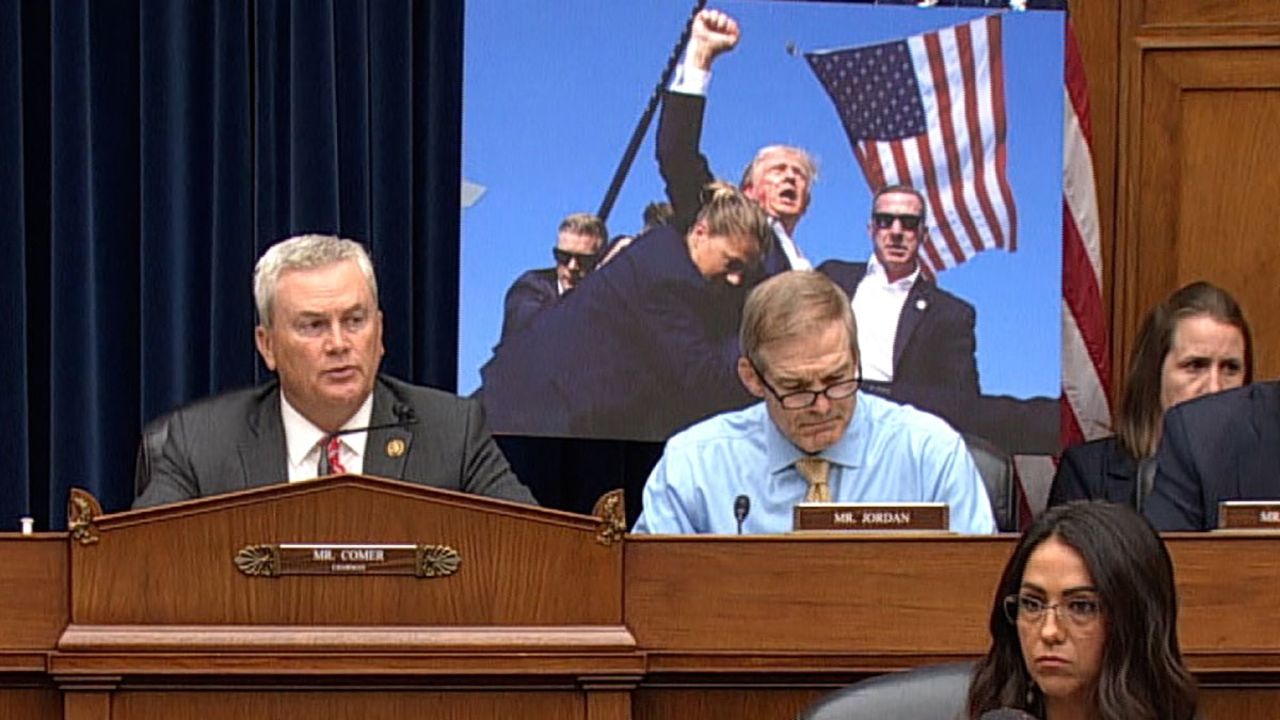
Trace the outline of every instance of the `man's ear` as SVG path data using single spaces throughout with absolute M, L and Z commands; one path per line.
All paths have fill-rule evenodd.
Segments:
M 275 371 L 276 367 L 273 350 L 268 330 L 259 324 L 255 329 L 255 344 L 264 362 L 270 371 Z
M 765 395 L 765 388 L 754 368 L 746 357 L 740 357 L 738 360 L 737 369 L 740 380 L 746 388 L 753 396 L 763 399 Z

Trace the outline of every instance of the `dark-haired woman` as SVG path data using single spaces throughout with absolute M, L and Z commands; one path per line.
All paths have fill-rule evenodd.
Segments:
M 1191 720 L 1196 712 L 1195 684 L 1182 661 L 1177 635 L 1177 607 L 1171 559 L 1160 539 L 1146 522 L 1127 506 L 1096 501 L 1070 503 L 1048 510 L 1026 531 L 1003 571 L 990 615 L 991 649 L 976 668 L 967 706 L 971 720 L 998 707 L 1020 709 L 1044 720 Z
M 1116 412 L 1116 435 L 1068 448 L 1063 454 L 1049 494 L 1048 506 L 1079 499 L 1100 499 L 1130 504 L 1140 509 L 1154 471 L 1153 459 L 1160 436 L 1164 412 L 1173 405 L 1209 393 L 1238 387 L 1250 381 L 1251 366 L 1250 329 L 1236 301 L 1225 290 L 1206 282 L 1196 282 L 1179 289 L 1145 316 L 1129 365 L 1122 397 Z

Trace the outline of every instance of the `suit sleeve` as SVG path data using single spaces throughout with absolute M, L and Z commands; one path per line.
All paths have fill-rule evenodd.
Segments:
M 962 322 L 958 324 L 953 335 L 945 345 L 946 359 L 943 366 L 951 369 L 951 381 L 960 393 L 973 397 L 979 395 L 979 382 L 976 361 L 976 310 L 971 306 L 965 303 L 962 314 Z
M 504 315 L 500 338 L 504 340 L 530 325 L 535 317 L 548 303 L 546 295 L 537 288 L 535 279 L 525 275 L 517 279 L 509 289 L 504 299 Z
M 666 185 L 666 193 L 674 212 L 671 223 L 682 235 L 692 225 L 701 205 L 700 200 L 703 187 L 714 179 L 706 158 L 700 153 L 699 145 L 706 99 L 702 96 L 665 92 L 656 139 L 656 149 L 659 171 Z
M 1208 530 L 1216 523 L 1216 508 L 1211 518 L 1204 505 L 1202 480 L 1192 454 L 1192 448 L 1183 413 L 1174 407 L 1166 414 L 1163 434 L 1157 454 L 1157 471 L 1151 494 L 1144 503 L 1143 511 L 1154 527 L 1159 531 Z
M 1051 507 L 1071 501 L 1094 499 L 1085 481 L 1086 471 L 1081 467 L 1076 448 L 1068 448 L 1063 452 L 1051 486 L 1047 507 Z
M 154 460 L 149 481 L 141 495 L 134 500 L 133 509 L 157 506 L 201 497 L 194 468 L 192 464 L 184 413 L 176 411 L 170 419 L 167 436 L 161 451 Z
M 465 400 L 466 412 L 466 427 L 463 441 L 462 476 L 461 489 L 471 493 L 506 500 L 536 505 L 537 501 L 527 487 L 518 480 L 488 429 L 481 403 L 474 400 Z
M 654 348 L 653 356 L 671 365 L 670 379 L 678 389 L 679 396 L 689 399 L 694 417 L 748 404 L 752 399 L 738 377 L 736 368 L 739 352 L 736 332 L 738 317 L 707 318 L 698 313 L 718 304 L 710 301 L 701 292 L 706 289 L 683 281 L 662 284 L 644 300 L 646 314 L 652 323 L 650 338 Z M 732 328 L 727 333 L 715 334 L 713 328 Z

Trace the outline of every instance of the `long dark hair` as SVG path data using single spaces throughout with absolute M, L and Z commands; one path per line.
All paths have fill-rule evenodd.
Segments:
M 1176 631 L 1177 611 L 1172 562 L 1162 542 L 1146 521 L 1127 506 L 1096 501 L 1080 501 L 1057 506 L 1042 514 L 1023 536 L 1005 568 L 995 594 L 989 622 L 992 644 L 988 654 L 978 663 L 969 693 L 968 710 L 971 720 L 987 711 L 1004 707 L 1042 712 L 1042 698 L 1027 673 L 1016 626 L 1004 616 L 1002 599 L 1019 591 L 1026 565 L 1032 552 L 1049 538 L 1056 538 L 1080 553 L 1098 591 L 1106 623 L 1106 638 L 1096 694 L 1097 714 L 1103 720 L 1191 720 L 1196 708 L 1196 685 L 1183 663 Z
M 1127 371 L 1124 388 L 1116 415 L 1116 433 L 1121 443 L 1134 458 L 1141 459 L 1154 454 L 1159 437 L 1163 415 L 1161 404 L 1161 384 L 1163 363 L 1172 347 L 1174 332 L 1182 319 L 1204 316 L 1235 327 L 1241 332 L 1244 342 L 1244 384 L 1252 382 L 1252 349 L 1250 328 L 1236 300 L 1225 290 L 1208 282 L 1197 281 L 1180 288 L 1148 313 L 1141 325 Z

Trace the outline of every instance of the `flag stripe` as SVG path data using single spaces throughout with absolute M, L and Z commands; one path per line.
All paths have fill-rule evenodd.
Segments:
M 925 34 L 925 45 L 928 50 L 930 76 L 938 107 L 938 125 L 942 138 L 940 149 L 946 156 L 947 181 L 953 207 L 960 223 L 964 227 L 968 248 L 956 259 L 958 265 L 969 253 L 970 248 L 975 253 L 984 249 L 982 241 L 963 195 L 964 179 L 961 174 L 961 159 L 952 99 L 952 88 L 957 85 L 949 75 L 948 68 L 958 67 L 959 61 L 948 62 L 944 55 L 953 45 L 947 43 L 945 49 L 940 36 L 945 33 Z
M 1109 434 L 1111 423 L 1108 393 L 1110 371 L 1110 353 L 1105 311 L 1102 300 L 1102 267 L 1100 227 L 1091 150 L 1091 127 L 1085 74 L 1072 24 L 1068 20 L 1065 35 L 1063 206 L 1063 387 L 1060 434 L 1063 447 Z
M 973 182 L 972 190 L 984 217 L 987 229 L 990 233 L 997 248 L 1004 248 L 1004 238 L 986 186 L 985 167 L 985 144 L 982 139 L 979 111 L 980 80 L 974 50 L 974 42 L 968 26 L 959 26 L 956 34 L 961 60 L 961 67 L 964 78 L 964 103 L 965 121 L 969 135 L 968 141 L 974 163 Z
M 1105 371 L 1109 364 L 1105 326 L 1096 320 L 1103 317 L 1101 290 L 1093 273 L 1093 265 L 1077 229 L 1075 218 L 1064 200 L 1063 209 L 1063 246 L 1064 280 L 1069 277 L 1072 283 L 1063 285 L 1064 302 L 1071 316 L 1076 319 L 1078 329 L 1092 365 Z

